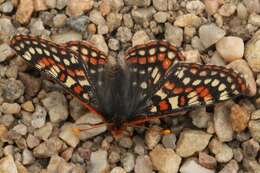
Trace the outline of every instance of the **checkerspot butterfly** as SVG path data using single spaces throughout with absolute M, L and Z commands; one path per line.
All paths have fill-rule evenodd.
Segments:
M 61 45 L 36 37 L 21 35 L 17 35 L 11 41 L 11 45 L 14 50 L 30 64 L 39 70 L 48 74 L 60 84 L 67 91 L 79 99 L 86 107 L 102 116 L 105 122 L 111 125 L 112 130 L 124 128 L 125 126 L 142 122 L 192 108 L 197 106 L 214 104 L 214 103 L 227 100 L 233 97 L 246 92 L 246 85 L 242 76 L 231 69 L 213 65 L 203 65 L 183 62 L 184 58 L 174 46 L 165 41 L 151 41 L 146 44 L 136 46 L 128 50 L 125 55 L 124 63 L 119 63 L 112 65 L 108 61 L 106 55 L 89 43 L 84 41 L 72 41 Z

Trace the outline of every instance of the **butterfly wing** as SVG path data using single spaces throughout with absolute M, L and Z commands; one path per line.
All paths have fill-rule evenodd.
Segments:
M 246 93 L 246 85 L 245 81 L 241 75 L 237 73 L 233 70 L 218 66 L 212 65 L 201 65 L 193 63 L 176 63 L 173 67 L 170 73 L 155 93 L 151 93 L 152 95 L 150 98 L 151 104 L 145 108 L 141 114 L 152 115 L 163 115 L 181 111 L 189 109 L 195 107 L 203 105 L 210 105 L 219 102 L 224 101 L 239 95 Z
M 136 46 L 130 49 L 126 53 L 126 60 L 128 69 L 131 77 L 130 81 L 132 82 L 132 86 L 135 94 L 133 97 L 136 98 L 140 98 L 141 102 L 147 99 L 148 94 L 155 92 L 157 87 L 168 74 L 172 66 L 179 61 L 184 60 L 184 57 L 179 54 L 176 47 L 172 45 L 165 41 L 151 41 L 146 44 Z
M 87 73 L 90 80 L 90 83 L 95 91 L 96 92 L 96 86 L 102 87 L 102 82 L 104 78 L 104 71 L 105 67 L 108 62 L 108 59 L 104 52 L 101 51 L 95 47 L 94 47 L 92 43 L 87 41 L 69 41 L 71 42 L 64 43 L 63 46 L 68 48 L 74 51 L 75 52 L 77 52 L 78 56 L 82 59 L 86 67 L 86 73 Z
M 16 35 L 11 41 L 10 46 L 25 60 L 34 67 L 52 77 L 56 81 L 64 87 L 66 91 L 77 97 L 81 101 L 89 108 L 93 110 L 92 108 L 97 109 L 97 100 L 93 89 L 91 84 L 91 80 L 89 77 L 89 72 L 91 75 L 92 66 L 87 66 L 85 63 L 86 61 L 98 63 L 99 62 L 97 59 L 93 60 L 89 56 L 85 55 L 79 56 L 79 54 L 63 45 L 58 45 L 52 42 L 36 37 L 24 35 Z

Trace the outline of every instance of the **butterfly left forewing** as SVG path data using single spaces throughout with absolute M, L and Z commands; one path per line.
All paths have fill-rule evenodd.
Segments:
M 178 63 L 172 67 L 172 71 L 170 75 L 166 77 L 163 83 L 154 94 L 150 97 L 150 105 L 143 109 L 141 114 L 150 115 L 163 115 L 190 109 L 190 108 L 203 105 L 210 105 L 219 102 L 227 100 L 238 95 L 246 93 L 246 85 L 245 81 L 241 75 L 235 72 L 231 69 L 213 65 L 201 65 L 193 63 Z
M 80 57 L 73 51 L 61 45 L 58 45 L 54 43 L 37 37 L 22 35 L 16 35 L 11 41 L 11 47 L 25 60 L 34 67 L 50 76 L 65 88 L 65 90 L 72 94 L 78 98 L 86 104 L 91 105 L 91 107 L 95 107 L 98 105 L 95 105 L 96 101 L 95 93 L 93 91 L 90 81 L 86 72 L 87 68 L 84 64 L 83 59 Z

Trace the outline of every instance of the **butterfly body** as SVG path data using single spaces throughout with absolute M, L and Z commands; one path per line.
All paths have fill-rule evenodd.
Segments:
M 17 35 L 11 41 L 11 45 L 19 55 L 35 68 L 48 74 L 56 81 L 63 86 L 65 90 L 75 96 L 88 108 L 101 115 L 112 130 L 118 130 L 130 125 L 141 123 L 149 120 L 153 118 L 158 118 L 195 107 L 203 105 L 210 105 L 218 102 L 227 100 L 236 96 L 246 93 L 246 83 L 242 76 L 230 69 L 213 65 L 204 65 L 183 62 L 184 58 L 174 46 L 165 41 L 152 41 L 146 44 L 136 46 L 128 50 L 122 63 L 110 64 L 105 54 L 100 51 L 91 44 L 84 41 L 73 41 L 59 45 L 49 41 L 34 36 Z

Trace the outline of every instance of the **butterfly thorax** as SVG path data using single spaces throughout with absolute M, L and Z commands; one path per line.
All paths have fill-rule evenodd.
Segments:
M 120 128 L 124 122 L 125 122 L 131 119 L 134 114 L 135 111 L 138 103 L 132 101 L 133 97 L 133 91 L 131 85 L 131 76 L 120 65 L 114 65 L 116 66 L 105 68 L 104 78 L 103 76 L 102 79 L 102 85 L 101 85 L 97 88 L 98 98 L 99 105 L 101 105 L 99 109 L 100 109 L 101 113 L 106 116 L 109 123 L 113 123 L 116 128 Z

